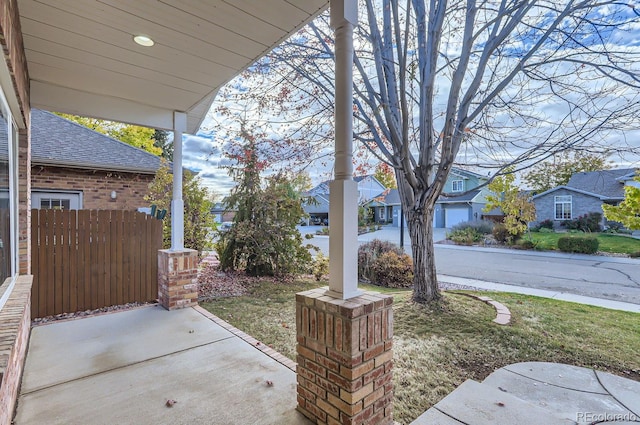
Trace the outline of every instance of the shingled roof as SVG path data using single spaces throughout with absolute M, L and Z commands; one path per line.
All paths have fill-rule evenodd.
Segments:
M 635 169 L 615 169 L 613 170 L 605 170 L 589 172 L 579 172 L 572 175 L 566 186 L 609 198 L 620 199 L 624 199 L 624 177 L 634 175 Z
M 154 174 L 160 166 L 160 158 L 154 155 L 65 119 L 51 113 L 36 109 L 31 109 L 31 127 L 32 165 L 49 165 L 98 170 L 133 172 L 145 174 Z

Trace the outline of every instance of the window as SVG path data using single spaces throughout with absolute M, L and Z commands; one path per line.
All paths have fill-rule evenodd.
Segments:
M 40 204 L 40 209 L 63 209 L 67 210 L 70 209 L 70 200 L 56 199 L 44 198 L 46 199 L 41 199 Z
M 460 192 L 464 191 L 464 181 L 462 180 L 453 180 L 452 183 L 452 192 Z
M 555 220 L 567 220 L 571 219 L 572 215 L 572 195 L 567 195 L 563 196 L 554 196 L 555 214 Z
M 46 190 L 32 189 L 32 202 L 33 208 L 48 209 L 76 210 L 82 208 L 82 192 L 70 192 Z

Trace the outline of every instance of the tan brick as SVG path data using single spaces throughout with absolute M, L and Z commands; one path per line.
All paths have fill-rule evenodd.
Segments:
M 377 379 L 385 373 L 385 369 L 384 365 L 374 369 L 370 372 L 366 373 L 363 377 L 363 383 L 366 384 L 373 381 Z
M 309 316 L 309 334 L 310 338 L 317 339 L 318 334 L 317 333 L 317 311 L 314 309 L 310 309 Z
M 367 322 L 366 318 L 361 318 L 358 320 L 359 324 L 359 336 L 360 338 L 359 343 L 359 347 L 361 351 L 363 351 L 367 349 Z
M 315 363 L 310 361 L 306 361 L 305 363 L 305 367 L 317 375 L 321 376 L 323 378 L 327 376 L 326 368 Z
M 334 346 L 334 333 L 333 335 L 334 327 L 334 316 L 330 314 L 326 314 L 326 344 L 329 348 Z
M 341 364 L 340 374 L 346 378 L 352 380 L 361 377 L 368 372 L 374 369 L 375 364 L 373 359 L 369 361 L 361 364 L 352 368 L 345 367 Z
M 385 351 L 385 347 L 383 343 L 380 343 L 366 350 L 363 354 L 363 361 L 367 361 L 378 356 L 384 352 Z
M 340 398 L 328 392 L 327 400 L 331 404 L 340 410 L 340 411 L 349 416 L 352 416 L 362 411 L 363 406 L 361 402 L 353 404 L 349 404 L 345 402 Z
M 346 402 L 350 404 L 354 404 L 363 399 L 374 391 L 373 389 L 374 387 L 373 383 L 369 383 L 358 390 L 354 392 L 352 392 L 342 389 L 340 391 L 340 398 Z
M 386 351 L 382 354 L 374 359 L 375 365 L 377 367 L 393 359 L 393 351 L 389 350 L 390 351 Z
M 317 407 L 321 409 L 323 411 L 329 416 L 334 418 L 338 418 L 339 416 L 339 412 L 337 408 L 326 401 L 321 399 L 317 399 L 316 402 Z
M 297 354 L 298 354 L 312 361 L 316 361 L 316 353 L 312 350 L 304 346 L 298 344 L 297 349 Z
M 380 399 L 384 396 L 384 388 L 379 388 L 368 394 L 364 397 L 363 402 L 364 407 L 366 407 L 374 403 Z
M 336 317 L 335 320 L 335 324 L 334 339 L 335 347 L 338 351 L 342 351 L 343 349 L 343 321 L 340 317 Z
M 317 363 L 323 366 L 328 370 L 339 372 L 339 365 L 337 361 L 333 360 L 321 355 L 317 355 L 316 359 Z

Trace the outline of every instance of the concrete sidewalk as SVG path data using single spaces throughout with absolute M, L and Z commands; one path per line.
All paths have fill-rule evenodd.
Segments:
M 605 299 L 585 296 L 564 292 L 545 290 L 485 281 L 444 275 L 438 275 L 438 282 L 457 284 L 485 290 L 500 292 L 510 292 L 520 294 L 529 295 L 594 306 L 617 310 L 640 313 L 640 304 L 628 303 Z
M 15 421 L 17 425 L 69 424 L 309 424 L 296 410 L 296 377 L 295 372 L 215 322 L 198 307 L 168 312 L 158 305 L 126 311 L 35 327 L 32 331 Z M 166 406 L 167 400 L 177 401 L 171 408 Z

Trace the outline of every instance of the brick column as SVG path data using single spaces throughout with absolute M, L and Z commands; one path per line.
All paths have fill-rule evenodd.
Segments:
M 158 298 L 161 305 L 169 310 L 188 307 L 196 305 L 198 300 L 197 277 L 197 269 L 198 251 L 190 249 L 185 249 L 181 251 L 161 250 L 158 251 Z
M 392 379 L 392 346 L 393 328 L 392 296 L 369 292 L 347 300 L 341 300 L 325 295 L 327 288 L 320 288 L 296 294 L 297 358 L 297 390 L 298 410 L 315 423 L 352 425 L 365 424 L 393 424 L 392 407 L 393 390 Z

